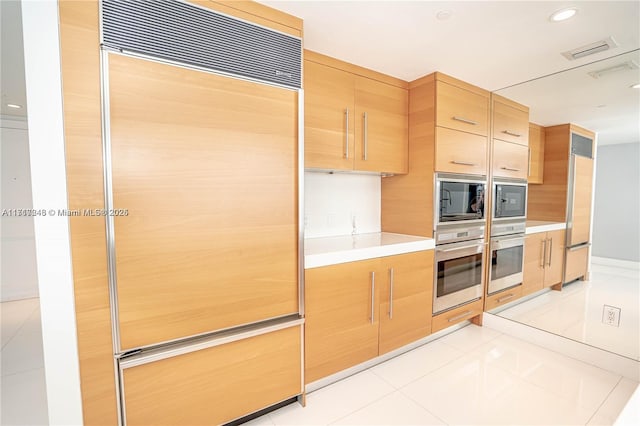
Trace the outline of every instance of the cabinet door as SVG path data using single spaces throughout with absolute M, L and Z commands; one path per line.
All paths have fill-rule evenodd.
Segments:
M 575 155 L 573 155 L 574 167 L 574 188 L 571 223 L 569 246 L 573 246 L 582 243 L 587 243 L 590 239 L 591 204 L 593 188 L 592 184 L 593 180 L 593 160 L 589 158 Z
M 356 77 L 356 115 L 355 119 L 356 145 L 355 170 L 394 173 L 408 173 L 408 90 L 363 77 Z
M 433 250 L 387 257 L 382 259 L 386 276 L 386 280 L 381 280 L 380 328 L 379 337 L 379 353 L 382 354 L 398 348 L 428 335 L 431 330 L 433 282 Z
M 527 146 L 494 139 L 493 144 L 493 176 L 500 177 L 514 178 L 526 180 L 528 172 L 528 158 L 529 152 Z
M 331 67 L 305 60 L 304 66 L 305 114 L 305 167 L 310 168 L 352 170 L 355 156 L 354 136 L 355 122 L 354 87 L 356 78 L 353 74 Z
M 217 425 L 225 423 L 300 394 L 302 390 L 301 371 L 301 329 L 299 325 L 289 328 L 144 364 L 123 369 L 124 406 L 127 425 Z
M 587 273 L 588 265 L 589 244 L 585 244 L 577 247 L 568 249 L 566 253 L 566 262 L 564 276 L 564 282 L 566 283 L 585 276 Z
M 502 103 L 494 99 L 493 108 L 493 138 L 526 146 L 528 145 L 529 125 L 529 113 L 514 107 Z
M 472 133 L 483 136 L 487 136 L 488 132 L 489 112 L 489 98 L 455 86 L 446 83 L 441 81 L 437 81 L 436 86 L 436 125 L 447 128 Z
M 529 129 L 529 164 L 528 183 L 541 184 L 543 183 L 544 166 L 544 151 L 545 135 L 544 128 L 530 122 Z
M 549 287 L 562 282 L 565 250 L 565 230 L 558 230 L 547 233 L 547 243 L 548 245 L 546 259 L 546 265 L 544 283 L 544 287 Z
M 385 280 L 379 270 L 380 259 L 367 260 L 305 270 L 305 382 L 309 383 L 378 356 L 379 296 L 379 288 Z
M 436 153 L 435 170 L 439 172 L 447 172 L 468 174 L 487 175 L 487 138 L 485 137 L 440 127 L 436 127 Z
M 121 55 L 109 55 L 113 195 L 115 208 L 128 209 L 128 216 L 116 216 L 114 222 L 119 325 L 122 348 L 129 349 L 191 336 L 298 312 L 297 139 L 297 94 L 293 91 Z
M 544 287 L 544 280 L 546 260 L 546 254 L 548 250 L 547 244 L 547 233 L 544 232 L 527 235 L 525 239 L 524 253 L 525 259 L 523 273 L 522 295 L 527 295 L 543 289 Z

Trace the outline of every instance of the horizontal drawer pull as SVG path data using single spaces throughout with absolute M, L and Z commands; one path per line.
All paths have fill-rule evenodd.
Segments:
M 466 162 L 454 160 L 452 160 L 451 163 L 453 164 L 460 165 L 473 166 L 477 166 L 480 164 L 476 163 Z
M 501 168 L 502 170 L 515 171 L 517 172 L 521 170 L 522 169 L 509 167 L 505 166 L 502 166 Z
M 520 137 L 523 135 L 516 133 L 506 130 L 505 129 L 502 133 L 512 136 L 516 137 Z
M 453 116 L 452 118 L 453 120 L 462 122 L 468 124 L 473 125 L 477 125 L 480 124 L 476 121 L 472 120 L 457 116 Z
M 474 311 L 468 310 L 470 311 L 465 311 L 464 313 L 460 314 L 448 319 L 448 322 L 453 322 L 463 318 L 467 316 L 473 312 Z
M 502 303 L 504 301 L 509 300 L 515 297 L 515 295 L 513 294 L 509 294 L 505 296 L 498 299 L 497 298 L 497 303 Z

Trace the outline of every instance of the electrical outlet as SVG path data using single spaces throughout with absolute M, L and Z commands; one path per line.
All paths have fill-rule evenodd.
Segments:
M 619 308 L 607 305 L 604 305 L 603 309 L 603 313 L 602 322 L 605 324 L 617 327 L 619 327 L 621 309 Z

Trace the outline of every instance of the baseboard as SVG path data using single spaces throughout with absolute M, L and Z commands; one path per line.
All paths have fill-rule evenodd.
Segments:
M 618 259 L 602 257 L 592 256 L 591 259 L 591 263 L 600 265 L 618 267 L 626 269 L 640 270 L 640 262 Z
M 484 326 L 525 341 L 562 354 L 569 357 L 620 375 L 635 381 L 640 381 L 640 361 L 629 358 L 570 339 L 532 327 L 527 325 L 484 312 Z

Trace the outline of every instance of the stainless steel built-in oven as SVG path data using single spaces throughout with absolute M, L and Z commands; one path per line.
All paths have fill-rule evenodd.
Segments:
M 494 189 L 493 194 L 493 221 L 497 220 L 526 219 L 527 199 L 527 182 L 520 180 L 501 180 L 495 179 L 493 186 Z
M 438 173 L 435 180 L 434 215 L 435 234 L 436 244 L 448 243 L 483 238 L 485 227 L 485 211 L 484 207 L 486 183 L 485 177 L 444 173 Z
M 433 313 L 438 313 L 480 298 L 483 290 L 483 274 L 484 238 L 471 241 L 461 242 L 436 246 L 435 253 Z
M 490 244 L 490 266 L 489 275 L 488 294 L 492 294 L 510 287 L 516 286 L 522 283 L 523 279 L 524 255 L 524 244 L 525 238 L 523 234 L 514 235 L 492 238 Z

